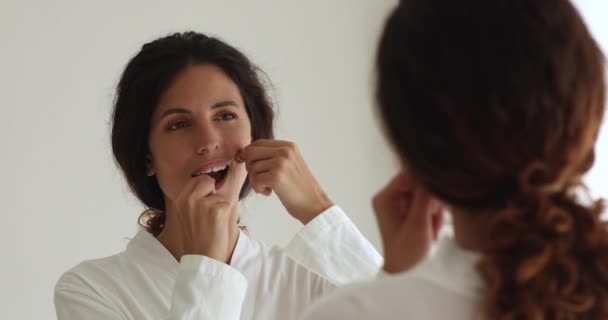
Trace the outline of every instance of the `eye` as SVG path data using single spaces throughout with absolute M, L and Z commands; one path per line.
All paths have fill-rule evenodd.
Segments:
M 217 119 L 220 120 L 225 121 L 229 121 L 237 119 L 237 115 L 234 113 L 230 112 L 226 112 L 218 115 Z
M 179 120 L 181 121 L 172 122 L 167 128 L 168 131 L 173 131 L 187 127 L 189 125 L 184 121 Z

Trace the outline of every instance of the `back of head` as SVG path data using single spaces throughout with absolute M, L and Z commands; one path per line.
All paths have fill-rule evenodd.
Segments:
M 577 201 L 571 191 L 581 184 L 581 177 L 593 164 L 595 143 L 604 112 L 605 94 L 604 57 L 573 5 L 568 0 L 403 0 L 387 21 L 378 52 L 378 96 L 379 107 L 388 135 L 414 179 L 440 199 L 473 215 L 490 219 L 495 237 L 488 243 L 480 269 L 488 285 L 484 309 L 487 319 L 598 319 L 608 317 L 608 233 L 599 218 L 602 206 L 599 200 L 587 206 Z

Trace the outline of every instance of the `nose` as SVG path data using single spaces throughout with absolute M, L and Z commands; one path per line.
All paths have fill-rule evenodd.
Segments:
M 198 129 L 196 133 L 195 144 L 195 149 L 196 153 L 201 154 L 208 153 L 215 150 L 219 149 L 220 146 L 221 136 L 217 129 L 213 126 L 198 126 Z

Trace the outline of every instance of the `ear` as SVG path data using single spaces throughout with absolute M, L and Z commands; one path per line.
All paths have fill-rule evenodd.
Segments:
M 150 155 L 148 154 L 146 157 L 145 162 L 146 160 L 146 175 L 149 176 L 153 176 L 155 175 L 155 171 L 152 159 Z

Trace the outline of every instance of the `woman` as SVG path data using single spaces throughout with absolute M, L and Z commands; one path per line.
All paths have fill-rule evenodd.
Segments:
M 608 319 L 608 235 L 606 224 L 600 220 L 602 201 L 585 199 L 581 179 L 593 164 L 595 143 L 604 112 L 605 97 L 604 57 L 573 5 L 568 0 L 506 0 L 484 1 L 402 0 L 387 21 L 379 47 L 377 96 L 381 115 L 389 138 L 400 156 L 404 169 L 373 200 L 382 233 L 385 256 L 384 276 L 374 281 L 340 289 L 310 311 L 306 319 Z M 455 233 L 441 238 L 433 255 L 416 265 L 425 256 L 432 238 L 432 220 L 429 214 L 438 201 L 450 209 Z
M 379 267 L 381 258 L 340 209 L 331 202 L 313 177 L 293 143 L 272 140 L 273 111 L 256 69 L 241 52 L 217 39 L 193 32 L 172 35 L 150 42 L 127 64 L 118 86 L 113 117 L 112 144 L 114 155 L 132 190 L 149 210 L 144 215 L 144 229 L 140 230 L 124 252 L 107 258 L 84 262 L 62 276 L 54 290 L 58 319 L 277 319 L 294 318 L 311 302 L 340 284 L 373 275 Z M 305 225 L 285 250 L 264 246 L 239 230 L 238 203 L 251 189 L 266 196 L 276 193 L 288 212 Z

